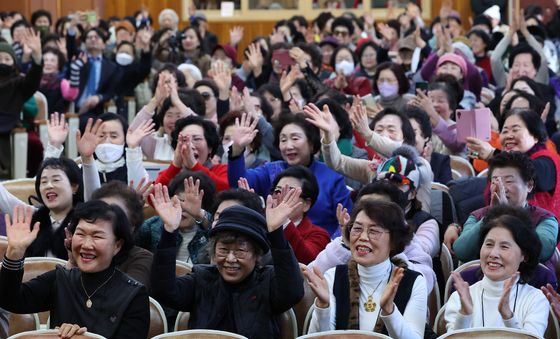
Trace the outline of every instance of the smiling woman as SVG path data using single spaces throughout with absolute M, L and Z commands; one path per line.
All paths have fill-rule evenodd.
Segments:
M 128 219 L 120 207 L 97 200 L 93 200 L 78 206 L 75 210 L 69 229 L 73 233 L 71 251 L 78 267 L 68 270 L 61 266 L 23 284 L 24 254 L 27 248 L 36 238 L 41 227 L 39 222 L 35 223 L 31 231 L 31 207 L 21 205 L 14 208 L 13 223 L 7 218 L 6 223 L 8 246 L 0 271 L 0 307 L 15 313 L 29 313 L 50 311 L 50 328 L 60 327 L 62 332 L 68 330 L 73 334 L 88 331 L 102 335 L 107 338 L 145 338 L 148 332 L 149 318 L 148 294 L 144 286 L 117 269 L 115 265 L 125 258 L 128 251 L 133 245 Z

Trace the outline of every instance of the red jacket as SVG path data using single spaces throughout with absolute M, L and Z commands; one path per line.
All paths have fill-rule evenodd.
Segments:
M 558 220 L 560 220 L 560 157 L 556 154 L 547 149 L 542 149 L 537 151 L 530 155 L 531 159 L 536 159 L 542 156 L 547 157 L 552 160 L 556 168 L 556 187 L 552 193 L 548 192 L 535 192 L 533 198 L 528 201 L 534 205 L 542 208 L 547 210 L 551 212 L 555 215 Z
M 215 165 L 210 168 L 204 166 L 197 162 L 195 166 L 190 170 L 195 171 L 201 171 L 207 174 L 212 180 L 215 183 L 217 192 L 223 191 L 229 189 L 229 184 L 227 176 L 227 165 L 221 164 Z M 167 186 L 172 180 L 181 170 L 181 168 L 174 166 L 172 162 L 169 167 L 159 173 L 157 178 L 155 182 L 160 183 Z
M 368 78 L 360 76 L 352 75 L 346 78 L 347 82 L 347 86 L 339 91 L 349 95 L 359 95 L 362 97 L 372 93 L 372 87 L 370 82 Z M 337 89 L 335 86 L 335 78 L 325 80 L 325 84 L 328 86 Z
M 291 246 L 299 263 L 308 264 L 314 260 L 319 253 L 323 250 L 330 241 L 329 233 L 322 228 L 311 223 L 310 219 L 305 216 L 297 227 L 292 221 L 288 225 L 284 230 L 284 234 Z

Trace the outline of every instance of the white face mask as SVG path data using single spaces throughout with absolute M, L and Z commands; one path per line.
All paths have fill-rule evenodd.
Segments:
M 348 60 L 344 60 L 339 63 L 336 64 L 335 69 L 337 73 L 340 72 L 341 72 L 345 75 L 343 76 L 350 76 L 354 70 L 355 67 L 353 62 L 347 61 Z
M 116 61 L 119 65 L 124 66 L 130 65 L 134 60 L 134 58 L 130 55 L 126 53 L 118 53 L 116 56 Z
M 95 152 L 96 155 L 99 160 L 104 163 L 111 163 L 116 161 L 120 159 L 124 152 L 124 145 L 119 145 L 108 143 L 103 143 L 98 145 L 97 146 Z

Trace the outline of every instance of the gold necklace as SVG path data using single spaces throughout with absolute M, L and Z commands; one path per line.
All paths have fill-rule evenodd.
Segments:
M 384 280 L 383 277 L 372 292 L 368 295 L 367 300 L 363 305 L 366 312 L 374 312 L 376 309 L 377 304 L 373 300 L 373 295 L 383 281 Z M 390 272 L 390 267 L 389 270 Z
M 83 290 L 87 297 L 86 304 L 85 302 L 87 309 L 91 308 L 93 304 L 91 299 L 95 293 L 111 280 L 111 279 L 115 273 L 116 269 L 115 269 L 109 278 L 104 282 L 96 289 L 94 291 L 91 295 L 87 293 L 86 289 L 84 285 L 82 275 L 80 275 L 80 279 Z

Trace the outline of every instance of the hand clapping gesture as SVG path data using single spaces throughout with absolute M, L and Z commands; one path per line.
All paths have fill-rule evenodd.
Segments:
M 453 279 L 453 284 L 460 298 L 461 307 L 459 312 L 463 315 L 471 315 L 473 311 L 473 305 L 472 298 L 470 294 L 469 284 L 462 279 L 460 273 L 456 272 L 452 272 L 451 275 Z
M 178 229 L 181 220 L 182 212 L 181 204 L 179 200 L 175 195 L 172 199 L 169 195 L 167 187 L 160 184 L 156 184 L 150 196 L 150 198 L 156 211 L 162 220 L 166 231 L 171 233 Z
M 507 320 L 512 318 L 514 314 L 511 310 L 510 303 L 509 303 L 511 291 L 513 286 L 515 285 L 517 281 L 519 276 L 519 272 L 516 272 L 505 282 L 503 291 L 498 306 L 498 310 L 503 320 Z
M 404 269 L 401 267 L 396 267 L 393 271 L 389 282 L 385 288 L 381 296 L 380 301 L 381 310 L 383 315 L 389 315 L 393 313 L 394 309 L 394 299 L 396 295 L 399 285 L 401 281 L 404 276 Z
M 505 191 L 505 187 L 503 182 L 502 177 L 496 177 L 498 178 L 492 180 L 490 187 L 491 200 L 490 201 L 490 206 L 495 206 L 508 203 L 507 196 Z
M 558 319 L 560 316 L 560 296 L 555 290 L 551 284 L 547 284 L 546 287 L 541 287 L 541 290 L 545 295 L 549 301 L 551 306 L 551 308 Z
M 329 307 L 330 303 L 330 295 L 328 286 L 328 282 L 327 282 L 319 268 L 316 266 L 311 269 L 304 268 L 302 272 L 312 290 L 317 298 L 315 302 L 315 306 L 319 308 L 325 308 Z
M 65 141 L 68 135 L 69 131 L 68 124 L 65 120 L 65 115 L 54 112 L 51 117 L 48 121 L 47 129 L 48 133 L 48 143 L 56 148 L 60 148 Z
M 31 229 L 31 224 L 33 209 L 31 206 L 21 204 L 14 207 L 13 213 L 11 219 L 9 214 L 5 214 L 6 233 L 8 240 L 8 246 L 6 252 L 6 257 L 13 260 L 18 260 L 24 257 L 26 250 L 37 237 L 40 227 L 40 223 L 36 222 Z

